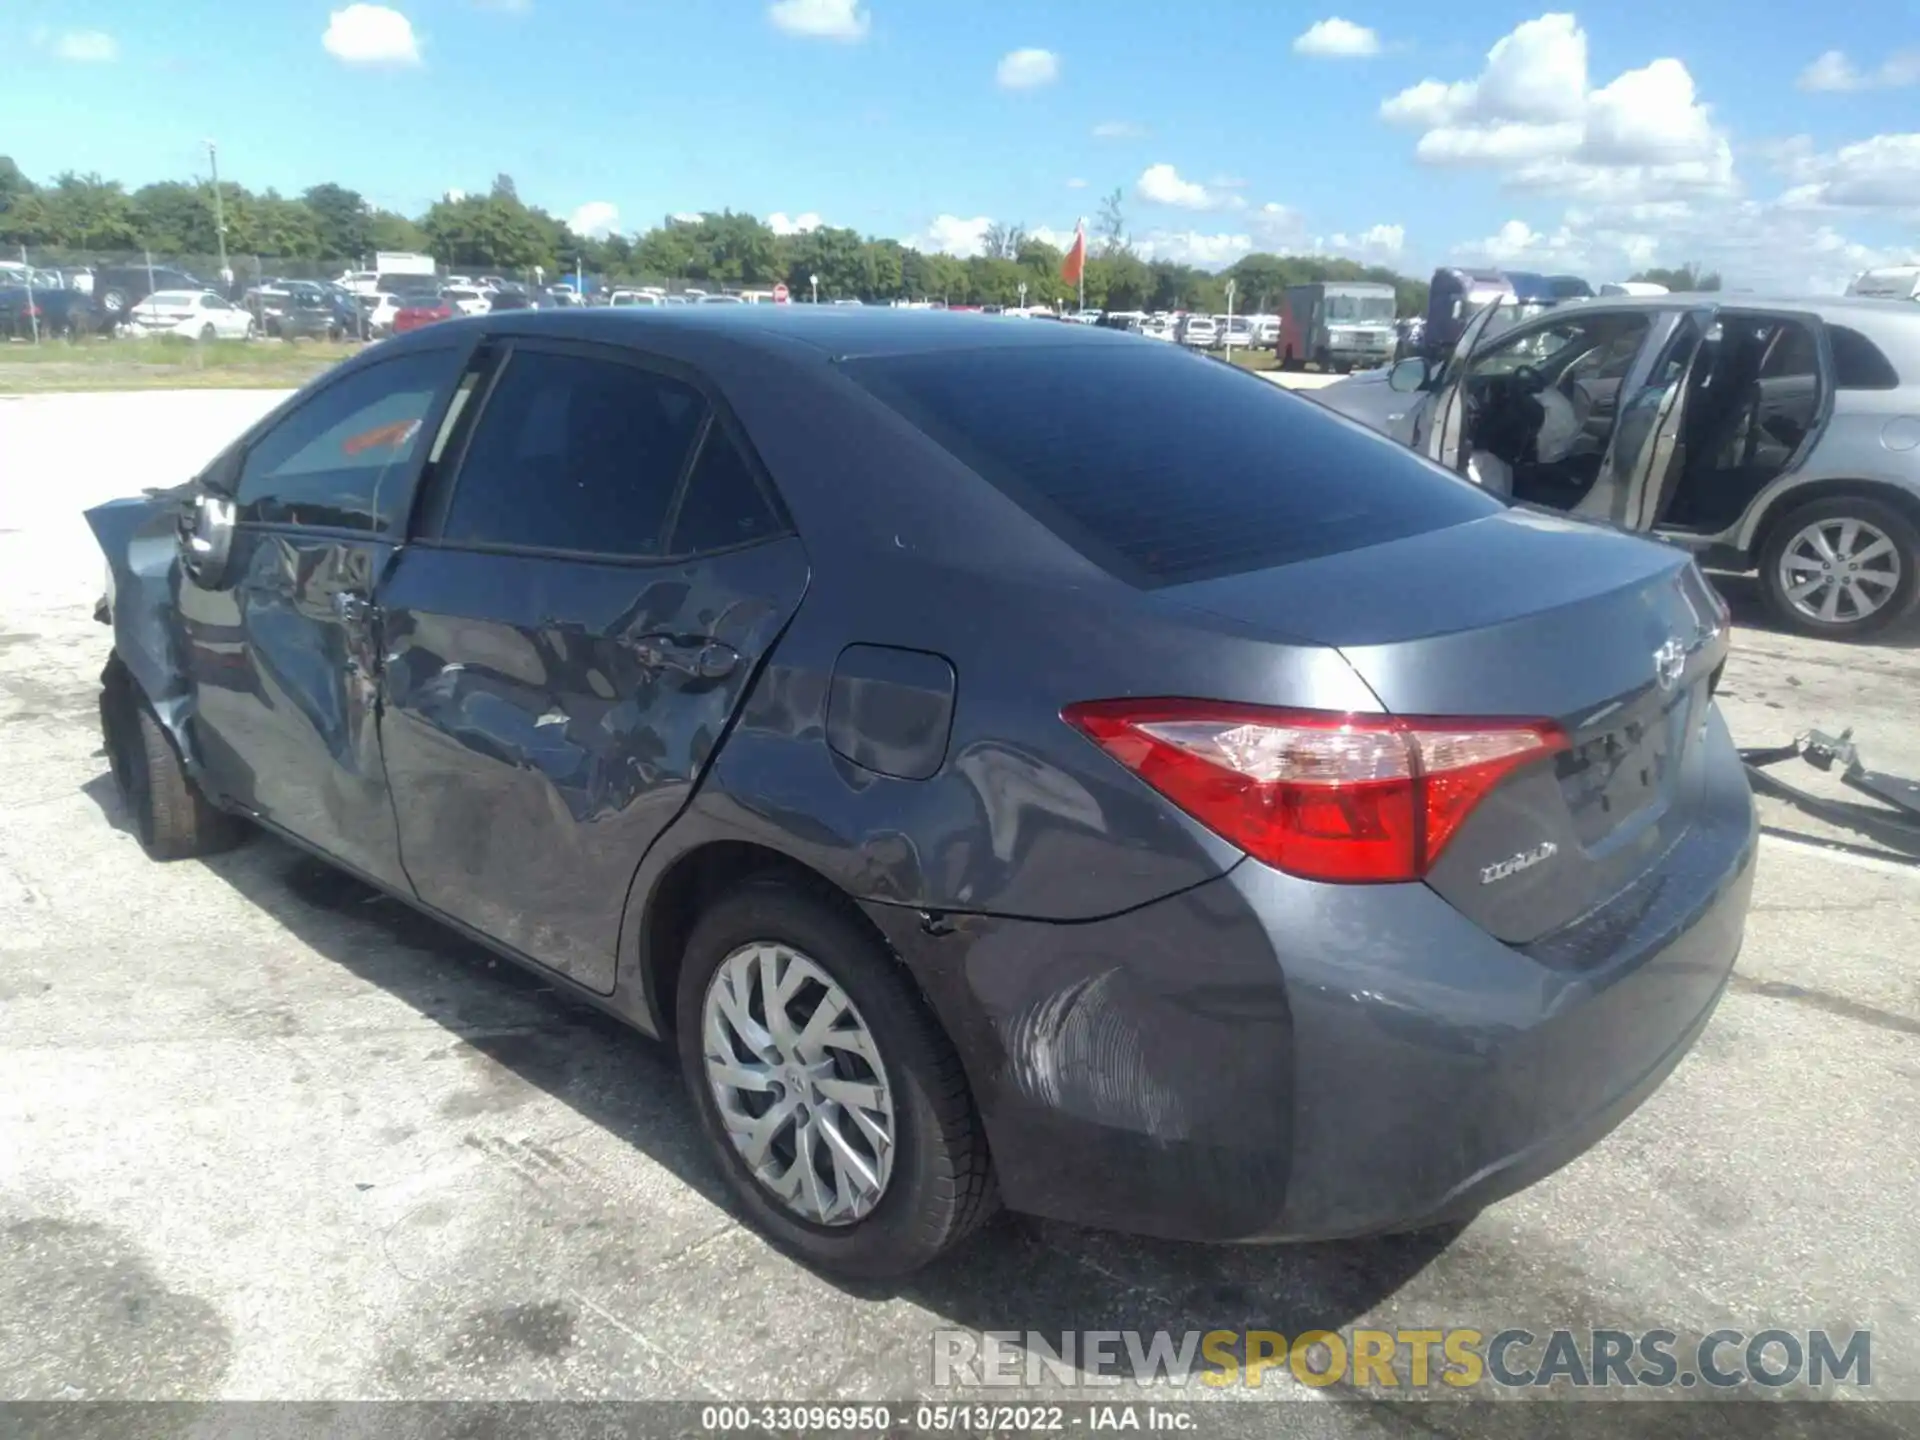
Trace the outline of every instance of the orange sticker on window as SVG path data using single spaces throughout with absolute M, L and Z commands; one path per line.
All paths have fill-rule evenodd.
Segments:
M 357 456 L 368 450 L 384 446 L 401 447 L 412 439 L 420 424 L 419 418 L 390 422 L 359 433 L 349 437 L 342 442 L 342 450 L 348 457 Z

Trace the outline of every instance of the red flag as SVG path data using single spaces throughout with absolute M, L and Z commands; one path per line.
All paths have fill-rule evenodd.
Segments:
M 1076 227 L 1076 236 L 1073 244 L 1063 259 L 1060 273 L 1063 280 L 1070 284 L 1078 284 L 1082 278 L 1086 256 L 1086 240 L 1083 222 Z

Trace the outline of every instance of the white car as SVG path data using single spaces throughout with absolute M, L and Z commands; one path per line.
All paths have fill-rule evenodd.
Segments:
M 344 272 L 333 282 L 350 293 L 358 296 L 376 294 L 378 287 L 378 272 L 362 270 Z
M 1255 344 L 1252 318 L 1246 315 L 1214 316 L 1219 344 L 1226 348 L 1245 347 Z
M 478 289 L 467 285 L 449 285 L 440 291 L 440 297 L 463 316 L 485 315 L 491 311 L 491 299 Z
M 130 309 L 123 324 L 132 333 L 151 335 L 169 334 L 198 339 L 228 338 L 245 339 L 253 337 L 255 323 L 252 314 L 214 293 L 175 290 L 156 292 Z
M 373 296 L 374 304 L 365 312 L 369 335 L 378 338 L 391 333 L 395 318 L 402 304 L 393 293 L 381 292 Z
M 1180 325 L 1177 336 L 1179 343 L 1191 348 L 1204 349 L 1215 347 L 1219 339 L 1219 327 L 1211 316 L 1199 314 L 1187 315 Z
M 1262 314 L 1249 317 L 1254 345 L 1261 348 L 1274 348 L 1278 343 L 1280 332 L 1280 321 L 1278 316 Z
M 615 307 L 656 307 L 666 304 L 666 297 L 649 291 L 622 288 L 614 290 L 609 297 L 609 305 Z

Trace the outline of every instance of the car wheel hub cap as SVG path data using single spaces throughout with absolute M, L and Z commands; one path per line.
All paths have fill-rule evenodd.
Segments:
M 1844 518 L 1816 521 L 1796 533 L 1783 550 L 1778 568 L 1779 584 L 1789 603 L 1804 616 L 1830 624 L 1860 621 L 1882 609 L 1894 595 L 1902 579 L 1902 557 L 1890 538 L 1869 522 Z
M 816 963 L 788 945 L 758 941 L 731 952 L 709 981 L 702 1008 L 703 1061 L 706 1077 L 728 1138 L 757 1181 L 795 1214 L 816 1224 L 849 1225 L 869 1215 L 886 1192 L 895 1152 L 895 1115 L 886 1071 L 870 1031 L 845 991 Z

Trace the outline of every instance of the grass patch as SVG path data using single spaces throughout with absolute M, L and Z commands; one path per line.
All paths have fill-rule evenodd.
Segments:
M 1257 372 L 1273 371 L 1281 368 L 1279 359 L 1273 350 L 1235 347 L 1226 352 L 1230 362 L 1239 367 Z
M 0 393 L 31 393 L 189 388 L 287 388 L 299 386 L 362 348 L 357 344 L 320 341 L 232 340 L 197 341 L 172 337 L 90 338 L 75 342 L 57 341 L 0 343 Z

